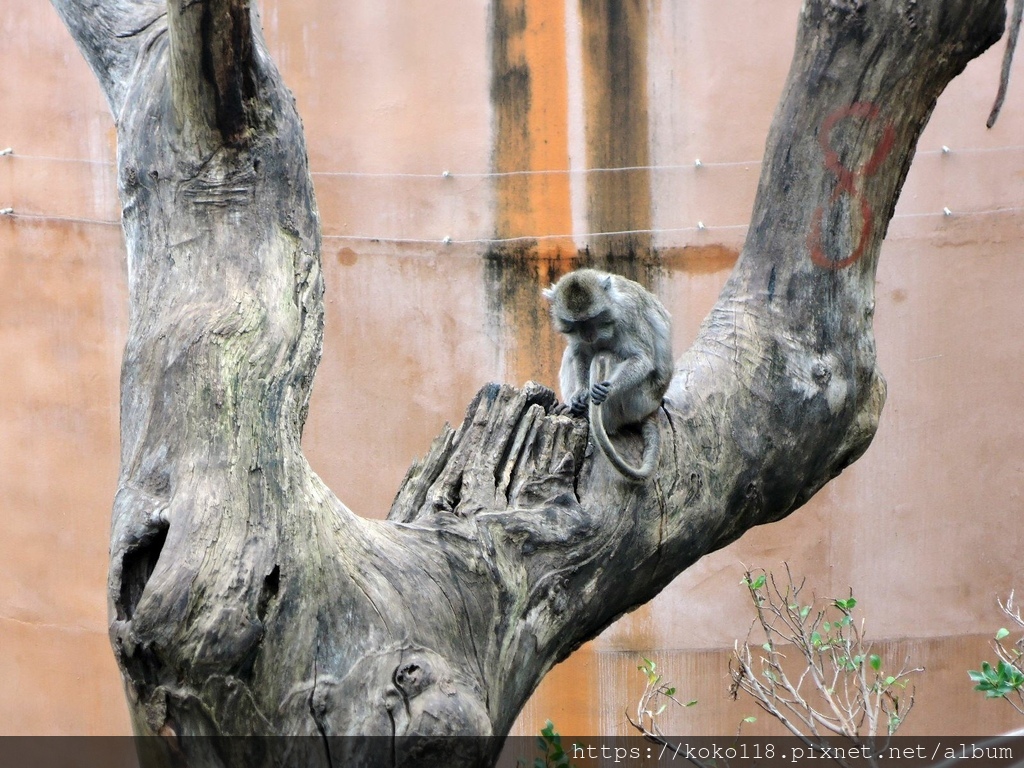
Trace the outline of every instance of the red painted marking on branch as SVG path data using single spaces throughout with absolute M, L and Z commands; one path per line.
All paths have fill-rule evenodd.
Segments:
M 868 201 L 857 187 L 857 182 L 875 175 L 891 151 L 895 142 L 895 131 L 891 123 L 885 123 L 882 136 L 871 157 L 860 168 L 850 169 L 843 165 L 838 153 L 831 145 L 831 132 L 840 121 L 849 118 L 856 118 L 871 122 L 878 118 L 880 111 L 878 106 L 870 102 L 858 102 L 851 105 L 839 108 L 829 115 L 822 124 L 819 139 L 824 152 L 825 168 L 836 176 L 837 181 L 829 202 L 834 205 L 842 194 L 848 194 L 852 200 L 859 200 L 861 209 L 861 232 L 856 246 L 846 258 L 835 260 L 825 254 L 822 239 L 822 222 L 824 207 L 819 205 L 814 215 L 814 223 L 808 238 L 808 246 L 812 262 L 819 267 L 834 270 L 845 268 L 860 259 L 866 249 L 869 237 L 873 230 L 873 212 Z

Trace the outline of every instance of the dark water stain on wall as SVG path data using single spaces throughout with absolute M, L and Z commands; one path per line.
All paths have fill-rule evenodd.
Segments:
M 531 141 L 529 119 L 532 85 L 531 71 L 523 49 L 522 38 L 526 31 L 526 8 L 523 0 L 498 0 L 492 4 L 491 41 L 491 98 L 494 111 L 494 137 L 493 165 L 495 173 L 507 173 L 525 169 L 530 153 Z M 497 216 L 496 237 L 517 237 L 526 233 L 516 231 L 515 221 L 516 213 L 529 207 L 529 187 L 527 175 L 500 177 L 496 183 Z
M 571 239 L 557 236 L 569 234 L 572 226 L 568 145 L 568 88 L 564 6 L 541 0 L 495 0 L 491 12 L 491 99 L 494 116 L 492 165 L 495 173 L 495 239 L 504 240 L 515 238 L 535 238 L 535 242 L 516 242 L 542 254 L 572 254 Z
M 591 172 L 587 178 L 589 232 L 628 232 L 633 233 L 594 238 L 590 247 L 595 253 L 623 256 L 645 256 L 650 254 L 652 220 L 647 76 L 648 12 L 646 0 L 580 0 L 583 31 L 583 68 L 587 164 L 590 169 L 609 169 L 628 168 L 632 170 Z
M 555 386 L 560 342 L 553 333 L 540 290 L 570 268 L 576 250 L 571 238 L 572 221 L 568 147 L 568 94 L 564 6 L 541 0 L 495 0 L 491 7 L 491 97 L 494 114 L 492 163 L 495 174 L 495 243 L 485 256 L 485 288 L 488 301 L 488 315 L 504 348 L 506 378 L 517 385 L 531 379 Z
M 693 275 L 713 274 L 733 269 L 739 257 L 739 251 L 719 244 L 713 244 L 704 246 L 688 246 L 680 248 L 663 249 L 660 253 L 660 262 L 666 271 L 674 273 L 679 272 Z
M 528 243 L 521 247 L 494 249 L 484 256 L 485 262 L 484 276 L 487 299 L 488 322 L 493 323 L 504 349 L 506 380 L 517 385 L 533 380 L 551 387 L 557 391 L 557 376 L 562 344 L 550 321 L 547 302 L 540 291 L 572 268 L 572 261 L 558 254 L 547 257 L 539 257 Z
M 494 114 L 495 228 L 496 242 L 486 255 L 486 286 L 490 318 L 505 346 L 506 376 L 516 384 L 531 379 L 554 384 L 563 342 L 552 330 L 547 305 L 539 291 L 573 268 L 591 266 L 622 274 L 651 288 L 655 278 L 650 234 L 599 236 L 583 251 L 578 251 L 571 237 L 572 217 L 568 143 L 568 78 L 565 7 L 545 0 L 496 0 L 491 9 L 491 97 Z M 583 74 L 588 168 L 617 168 L 649 165 L 647 89 L 647 6 L 639 0 L 583 0 Z M 650 173 L 645 169 L 613 172 L 599 171 L 587 175 L 588 227 L 591 233 L 651 229 Z

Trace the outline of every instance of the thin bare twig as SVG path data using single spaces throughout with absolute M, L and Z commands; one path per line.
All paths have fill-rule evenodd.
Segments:
M 881 658 L 872 652 L 864 636 L 864 621 L 855 622 L 852 614 L 856 601 L 851 593 L 848 598 L 804 603 L 799 599 L 805 583 L 796 584 L 787 565 L 785 583 L 780 585 L 772 574 L 747 572 L 745 582 L 756 613 L 746 642 L 736 644 L 730 667 L 734 698 L 741 689 L 763 710 L 780 721 L 787 730 L 811 747 L 821 747 L 827 735 L 841 736 L 856 744 L 864 744 L 864 738 L 882 735 L 890 738 L 904 721 L 915 700 L 912 686 L 906 695 L 899 694 L 909 685 L 909 676 L 917 671 L 906 660 L 896 675 L 883 674 Z M 785 671 L 786 657 L 779 645 L 795 650 L 805 665 L 794 683 Z M 755 651 L 750 637 L 756 632 L 767 640 Z
M 999 115 L 1006 96 L 1011 66 L 1024 13 L 1024 0 L 1015 0 L 1007 38 L 1007 44 L 1002 65 L 999 87 L 995 101 L 986 124 L 989 129 L 993 127 Z
M 1003 641 L 1010 633 L 1004 627 L 996 636 L 992 644 L 997 656 L 1004 664 L 1020 673 L 1024 674 L 1024 635 L 1020 636 L 1016 641 L 1009 645 Z M 1014 592 L 1011 592 L 1005 603 L 997 599 L 998 605 L 1005 615 L 1013 621 L 1019 628 L 1024 629 L 1024 617 L 1014 600 Z M 1024 687 L 1018 685 L 1014 690 L 1004 693 L 1000 696 L 1020 714 L 1024 714 Z

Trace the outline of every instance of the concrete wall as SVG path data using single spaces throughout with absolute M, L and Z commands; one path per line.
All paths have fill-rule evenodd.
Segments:
M 352 509 L 382 517 L 409 463 L 487 380 L 555 382 L 559 350 L 537 290 L 584 245 L 599 257 L 631 251 L 638 259 L 613 261 L 612 267 L 648 281 L 673 313 L 678 352 L 687 346 L 726 278 L 746 232 L 766 132 L 789 64 L 800 0 L 581 0 L 563 5 L 542 0 L 263 1 L 265 35 L 303 114 L 325 236 L 328 335 L 304 442 L 313 466 Z M 1019 60 L 1003 117 L 992 131 L 983 126 L 997 83 L 1002 46 L 977 61 L 944 94 L 919 148 L 879 266 L 876 331 L 890 395 L 877 438 L 865 457 L 786 521 L 759 529 L 688 570 L 652 603 L 627 616 L 552 672 L 521 716 L 516 732 L 533 733 L 550 717 L 562 733 L 629 733 L 623 715 L 641 689 L 637 654 L 654 658 L 696 708 L 666 715 L 671 731 L 731 734 L 755 706 L 726 697 L 726 653 L 751 621 L 739 583 L 744 565 L 778 569 L 785 560 L 821 596 L 856 594 L 883 656 L 927 666 L 905 734 L 993 733 L 1024 725 L 1015 713 L 972 692 L 965 671 L 990 654 L 987 640 L 1002 623 L 994 599 L 1024 585 L 1020 515 L 1024 482 L 1024 369 L 1019 340 L 1024 323 L 1024 86 Z M 108 518 L 117 475 L 118 365 L 126 329 L 125 278 L 114 170 L 114 129 L 99 89 L 50 7 L 35 0 L 4 0 L 0 10 L 0 138 L 0 206 L 16 210 L 0 223 L 0 734 L 118 734 L 129 730 L 118 674 L 106 641 L 105 575 Z M 762 717 L 745 733 L 778 732 Z

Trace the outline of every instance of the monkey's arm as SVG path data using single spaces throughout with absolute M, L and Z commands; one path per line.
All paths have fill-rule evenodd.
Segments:
M 589 356 L 582 353 L 577 344 L 570 344 L 564 352 L 559 377 L 559 384 L 565 408 L 575 416 L 580 416 L 586 412 L 590 394 L 588 390 L 589 374 Z
M 593 397 L 598 391 L 602 391 L 601 400 L 612 392 L 623 393 L 638 389 L 641 385 L 655 370 L 655 366 L 650 356 L 641 352 L 637 352 L 622 359 L 601 382 L 594 382 L 591 386 L 591 396 Z

